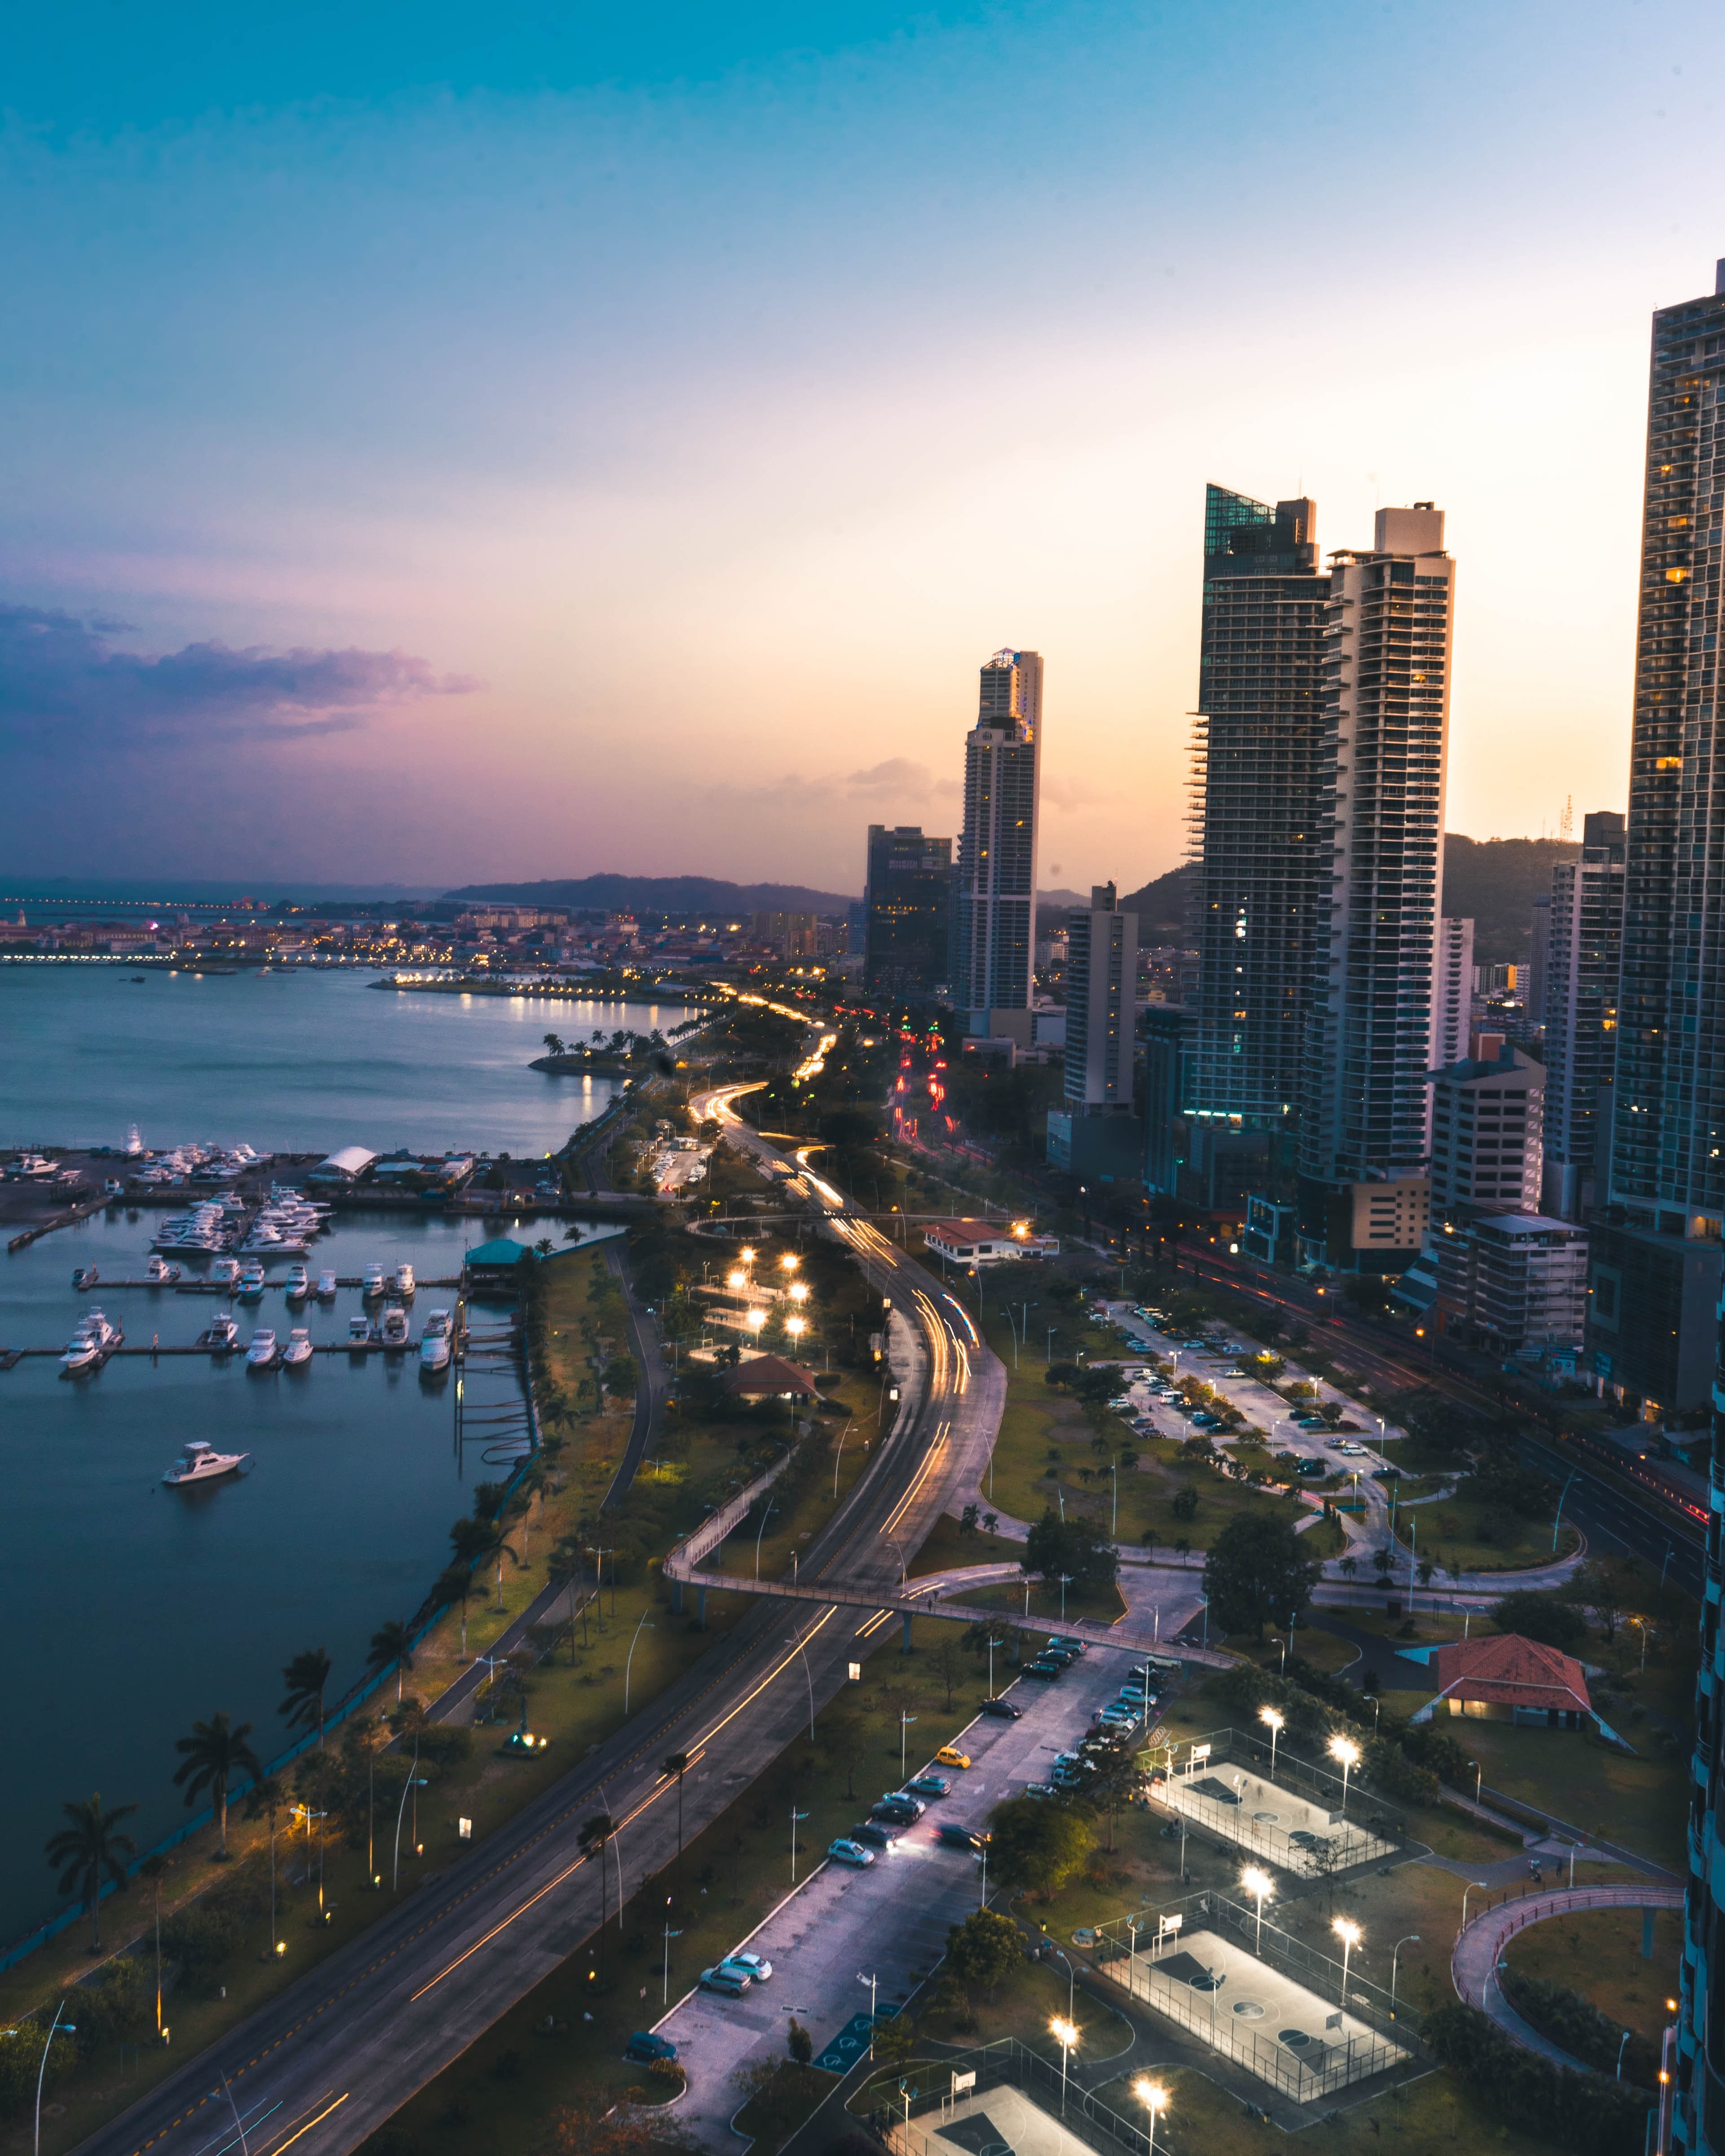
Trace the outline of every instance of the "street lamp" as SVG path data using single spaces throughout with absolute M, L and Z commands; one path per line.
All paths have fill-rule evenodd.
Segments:
M 1074 1576 L 1063 1574 L 1059 1576 L 1061 1591 L 1060 1620 L 1063 1624 L 1065 1620 L 1065 1591 L 1067 1585 L 1070 1584 Z
M 1341 1763 L 1343 1768 L 1343 1789 L 1342 1814 L 1345 1824 L 1348 1780 L 1350 1771 L 1360 1763 L 1361 1753 L 1359 1746 L 1350 1739 L 1338 1735 L 1332 1739 L 1328 1749 L 1331 1755 Z
M 791 1881 L 794 1887 L 796 1877 L 795 1869 L 797 1849 L 796 1829 L 799 1821 L 806 1820 L 809 1815 L 806 1812 L 798 1812 L 793 1804 L 790 1811 L 791 1830 Z
M 746 1323 L 750 1330 L 757 1336 L 766 1322 L 766 1312 L 762 1308 L 753 1308 L 746 1314 Z
M 1274 1781 L 1276 1768 L 1276 1753 L 1279 1734 L 1285 1723 L 1285 1717 L 1281 1712 L 1271 1707 L 1266 1706 L 1260 1708 L 1260 1719 L 1270 1728 L 1271 1734 L 1271 1781 Z
M 69 2033 L 75 2032 L 76 2024 L 60 2024 L 59 2016 L 66 2002 L 64 1997 L 57 2008 L 44 2049 L 39 2074 L 35 2107 L 34 2156 L 39 2156 L 41 2097 L 45 2070 L 54 2035 L 60 2026 L 64 2025 Z
M 906 1747 L 908 1726 L 918 1718 L 901 1710 L 901 1783 L 905 1781 L 906 1771 Z
M 1363 1934 L 1358 1924 L 1346 1917 L 1338 1917 L 1334 1920 L 1332 1929 L 1343 1943 L 1344 1956 L 1342 1991 L 1342 2002 L 1345 2009 L 1349 1960 L 1353 1949 L 1360 1943 Z
M 1256 1902 L 1256 1929 L 1255 1939 L 1255 1952 L 1260 1953 L 1263 1901 L 1272 1891 L 1274 1883 L 1271 1876 L 1260 1868 L 1254 1866 L 1246 1869 L 1241 1875 L 1241 1887 L 1254 1897 Z
M 1394 2015 L 1396 1997 L 1397 1968 L 1400 1944 L 1420 1943 L 1420 1934 L 1406 1935 L 1397 1942 L 1393 1953 L 1390 1996 L 1391 2011 Z
M 799 1337 L 807 1330 L 806 1321 L 799 1316 L 793 1316 L 786 1321 L 785 1330 L 794 1339 Z
M 1476 1802 L 1480 1804 L 1482 1783 L 1482 1767 L 1477 1763 L 1471 1760 L 1466 1763 L 1476 1771 Z
M 644 1608 L 632 1640 L 625 1666 L 624 1712 L 626 1720 L 629 1712 L 629 1694 L 633 1655 L 642 1629 L 657 1629 L 648 1620 L 647 1612 Z
M 870 2031 L 868 2056 L 872 2061 L 874 2032 L 875 2019 L 875 2006 L 878 1978 L 877 1974 L 866 1974 L 858 1972 L 858 1980 L 868 1985 L 870 1990 L 871 2002 L 870 2017 Z
M 1465 1930 L 1467 1921 L 1467 1907 L 1468 1897 L 1475 1888 L 1489 1892 L 1486 1882 L 1473 1881 L 1465 1885 L 1461 1929 Z
M 1078 2032 L 1073 2021 L 1055 2018 L 1050 2024 L 1050 2030 L 1062 2046 L 1062 2088 L 1061 2111 L 1064 2117 L 1065 2109 L 1068 2063 L 1070 2050 L 1076 2047 L 1078 2039 Z
M 1377 1736 L 1378 1726 L 1378 1719 L 1381 1710 L 1381 1704 L 1377 1696 L 1362 1694 L 1363 1702 L 1368 1700 L 1373 1705 L 1374 1712 L 1373 1736 Z
M 1152 2082 L 1146 2077 L 1141 2076 L 1133 2083 L 1133 2093 L 1149 2111 L 1150 2119 L 1148 2156 L 1154 2156 L 1154 2129 L 1158 2113 L 1168 2108 L 1168 2096 L 1165 2087 Z
M 1572 1472 L 1566 1481 L 1560 1494 L 1554 1517 L 1552 1543 L 1552 1551 L 1554 1555 L 1557 1549 L 1563 1502 L 1568 1490 L 1576 1478 L 1576 1472 Z

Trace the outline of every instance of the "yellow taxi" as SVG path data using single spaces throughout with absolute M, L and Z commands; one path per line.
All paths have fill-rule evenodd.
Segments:
M 970 1758 L 955 1746 L 949 1745 L 940 1748 L 936 1755 L 937 1763 L 962 1769 L 968 1769 L 972 1763 Z

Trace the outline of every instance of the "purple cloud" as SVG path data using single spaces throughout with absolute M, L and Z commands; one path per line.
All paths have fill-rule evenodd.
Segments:
M 432 696 L 467 695 L 482 685 L 471 676 L 435 674 L 426 660 L 407 653 L 299 648 L 280 654 L 259 647 L 237 650 L 218 643 L 200 643 L 157 657 L 111 649 L 107 637 L 119 624 L 31 608 L 0 606 L 0 721 L 19 747 L 59 746 L 62 729 L 75 728 L 81 737 L 105 737 L 116 746 L 188 734 L 254 739 L 295 738 L 354 730 L 376 708 Z

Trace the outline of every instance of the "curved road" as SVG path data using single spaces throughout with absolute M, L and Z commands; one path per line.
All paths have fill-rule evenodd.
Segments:
M 598 1868 L 578 1847 L 580 1823 L 603 1808 L 620 1826 L 604 1861 L 614 1867 L 610 1906 L 671 1858 L 676 1842 L 675 1782 L 660 1767 L 673 1749 L 692 1755 L 684 1793 L 685 1839 L 715 1819 L 806 1721 L 810 1689 L 823 1701 L 841 1687 L 857 1645 L 854 1610 L 803 1601 L 761 1604 L 680 1680 L 505 1829 L 439 1876 L 429 1878 L 377 1923 L 83 2143 L 80 2156 L 217 2156 L 245 2138 L 246 2156 L 278 2156 L 292 2143 L 306 2156 L 345 2156 L 593 1934 L 601 1913 Z M 851 1246 L 887 1301 L 916 1328 L 916 1370 L 901 1379 L 899 1418 L 843 1507 L 809 1545 L 800 1579 L 890 1589 L 961 1481 L 972 1479 L 994 1438 L 1004 1400 L 1004 1373 L 956 1302 L 806 1169 L 798 1184 L 828 1230 Z M 761 1165 L 790 1163 L 736 1118 L 732 1090 L 699 1101 Z

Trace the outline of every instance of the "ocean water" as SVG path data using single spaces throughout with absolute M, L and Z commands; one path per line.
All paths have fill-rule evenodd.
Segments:
M 287 1741 L 277 1710 L 282 1666 L 301 1648 L 323 1645 L 334 1659 L 331 1698 L 360 1676 L 372 1631 L 415 1609 L 445 1560 L 448 1528 L 492 1469 L 472 1443 L 456 1458 L 450 1387 L 421 1383 L 414 1358 L 317 1356 L 305 1371 L 249 1375 L 239 1358 L 116 1357 L 95 1377 L 65 1380 L 53 1358 L 30 1356 L 0 1376 L 0 1604 L 6 1641 L 8 1724 L 18 1736 L 3 1774 L 6 1835 L 0 1837 L 0 1948 L 60 1908 L 41 1851 L 68 1799 L 138 1803 L 131 1827 L 144 1846 L 187 1816 L 172 1783 L 175 1739 L 218 1707 L 251 1724 L 266 1759 Z M 109 968 L 0 968 L 0 1127 L 19 1141 L 122 1142 L 131 1122 L 156 1146 L 198 1137 L 309 1152 L 348 1142 L 542 1153 L 604 1107 L 611 1087 L 528 1071 L 542 1034 L 677 1023 L 682 1007 L 542 1005 L 383 993 L 355 976 L 152 979 L 135 988 Z M 0 1346 L 54 1347 L 92 1301 L 124 1327 L 127 1345 L 189 1345 L 220 1301 L 112 1284 L 141 1276 L 157 1213 L 115 1209 L 0 1258 Z M 345 1216 L 304 1262 L 357 1277 L 368 1262 L 411 1259 L 420 1281 L 413 1329 L 454 1294 L 429 1283 L 459 1275 L 464 1246 L 497 1230 L 494 1222 L 393 1214 Z M 290 1312 L 277 1287 L 235 1312 L 241 1328 L 306 1323 L 316 1342 L 343 1339 L 359 1291 Z M 159 1477 L 191 1437 L 254 1456 L 246 1475 L 184 1492 L 164 1489 Z M 72 1270 L 89 1264 L 103 1284 L 74 1293 Z

